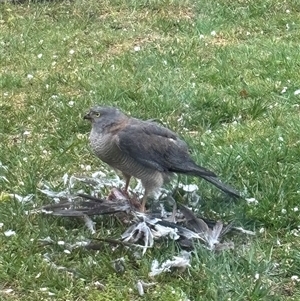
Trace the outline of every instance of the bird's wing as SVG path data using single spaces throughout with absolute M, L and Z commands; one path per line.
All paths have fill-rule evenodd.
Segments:
M 117 141 L 120 150 L 144 166 L 150 168 L 163 172 L 182 172 L 180 173 L 188 172 L 190 167 L 194 167 L 194 163 L 190 157 L 188 152 L 188 148 L 185 142 L 180 139 L 177 135 L 170 130 L 159 125 L 153 122 L 141 121 L 133 119 L 133 121 L 117 133 Z M 213 175 L 213 173 L 203 168 L 203 173 L 207 175 Z

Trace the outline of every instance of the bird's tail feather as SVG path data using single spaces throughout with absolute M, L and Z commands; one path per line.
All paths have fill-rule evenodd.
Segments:
M 241 197 L 240 193 L 237 191 L 232 187 L 221 182 L 215 173 L 192 163 L 189 165 L 185 165 L 183 169 L 176 168 L 176 170 L 171 171 L 190 175 L 200 177 L 204 179 L 212 184 L 224 192 L 234 197 L 239 198 Z
M 241 196 L 239 192 L 232 187 L 221 182 L 217 177 L 205 176 L 202 175 L 201 177 L 207 181 L 211 183 L 224 192 L 234 197 L 240 198 Z
M 201 167 L 197 165 L 192 162 L 188 163 L 190 164 L 185 164 L 182 166 L 178 166 L 177 164 L 176 168 L 170 168 L 169 171 L 172 172 L 186 174 L 199 177 L 205 177 L 203 176 L 212 177 L 217 177 L 217 175 L 213 172 L 205 168 Z

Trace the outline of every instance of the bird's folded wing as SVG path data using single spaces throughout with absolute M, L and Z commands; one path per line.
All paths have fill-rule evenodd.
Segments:
M 183 141 L 180 141 L 177 136 L 167 129 L 163 128 L 152 122 L 141 122 L 132 125 L 128 125 L 120 131 L 117 134 L 118 145 L 122 152 L 123 152 L 138 162 L 146 167 L 153 168 L 162 172 L 169 171 L 170 167 L 176 163 L 176 157 L 186 156 L 187 148 Z
M 130 124 L 117 133 L 117 137 L 118 145 L 121 151 L 125 153 L 133 159 L 144 166 L 150 168 L 163 172 L 170 172 L 187 173 L 196 166 L 189 155 L 186 143 L 179 138 L 176 134 L 169 130 L 160 126 L 153 122 L 147 122 L 137 121 L 132 124 Z M 207 175 L 214 175 L 213 173 L 203 168 L 203 173 Z

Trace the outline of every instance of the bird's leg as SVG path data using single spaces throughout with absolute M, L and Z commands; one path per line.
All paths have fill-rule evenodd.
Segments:
M 131 176 L 123 174 L 125 178 L 126 182 L 125 183 L 125 188 L 124 189 L 125 193 L 128 193 L 128 189 L 131 177 Z
M 144 195 L 142 199 L 142 201 L 140 209 L 141 212 L 145 212 L 146 210 L 145 206 L 147 201 L 148 195 L 147 189 L 146 191 L 145 189 Z
M 128 190 L 130 182 L 131 176 L 127 174 L 123 173 L 122 173 L 125 179 L 125 186 L 123 190 L 122 188 L 122 191 L 126 196 L 127 197 L 129 198 Z

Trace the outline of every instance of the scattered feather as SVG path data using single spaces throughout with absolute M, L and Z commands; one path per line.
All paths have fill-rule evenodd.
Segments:
M 294 91 L 294 95 L 299 95 L 300 93 L 300 89 L 296 89 L 298 90 Z
M 144 289 L 152 286 L 154 286 L 158 283 L 153 282 L 149 283 L 147 283 L 141 280 L 138 280 L 136 284 L 137 289 L 140 296 L 143 296 L 145 292 L 144 293 Z
M 131 210 L 131 205 L 128 200 L 122 199 L 116 200 L 114 199 L 110 200 L 106 200 L 100 199 L 90 196 L 84 194 L 80 194 L 73 197 L 73 200 L 69 201 L 61 201 L 60 203 L 47 205 L 39 209 L 39 212 L 46 212 L 56 216 L 75 217 L 80 217 L 97 215 L 106 214 L 113 214 L 119 212 L 127 212 Z M 86 200 L 82 199 L 88 199 Z
M 90 244 L 90 240 L 81 240 L 83 241 L 78 241 L 73 244 L 69 244 L 69 248 L 72 249 L 74 249 L 80 247 L 85 247 L 89 245 Z
M 139 295 L 142 296 L 144 295 L 144 288 L 141 282 L 142 281 L 138 281 L 136 285 Z
M 50 253 L 46 253 L 42 255 L 44 260 L 50 267 L 59 271 L 64 271 L 68 273 L 68 274 L 72 276 L 77 275 L 78 277 L 79 273 L 76 270 L 64 267 L 65 266 L 59 266 L 55 264 L 52 260 L 50 255 L 48 254 Z
M 119 214 L 118 217 L 126 224 L 130 223 L 128 229 L 121 235 L 121 239 L 107 238 L 92 239 L 111 244 L 115 248 L 119 246 L 142 249 L 142 256 L 150 248 L 154 247 L 154 241 L 165 237 L 173 240 L 177 240 L 182 247 L 191 249 L 195 247 L 194 242 L 199 240 L 208 249 L 212 251 L 218 251 L 232 249 L 234 246 L 233 242 L 223 242 L 222 240 L 225 235 L 232 230 L 236 230 L 246 234 L 254 235 L 255 234 L 251 231 L 233 227 L 233 223 L 225 224 L 220 221 L 211 221 L 196 216 L 192 210 L 180 204 L 178 209 L 177 205 L 170 192 L 164 188 L 160 190 L 158 200 L 160 205 L 150 213 L 143 213 L 139 212 L 140 204 L 136 196 L 139 195 L 141 186 L 139 182 L 133 190 L 135 194 L 131 198 L 121 190 L 117 188 L 123 186 L 123 181 L 117 176 L 113 178 L 107 178 L 104 172 L 95 172 L 91 177 L 85 176 L 65 174 L 62 179 L 64 188 L 60 191 L 53 190 L 49 184 L 44 184 L 44 187 L 40 191 L 52 199 L 53 203 L 32 211 L 32 213 L 47 213 L 55 216 L 68 217 L 80 217 L 85 223 L 88 229 L 92 234 L 96 234 L 95 223 L 89 216 L 112 214 Z M 198 202 L 200 198 L 196 193 L 199 188 L 195 185 L 185 185 L 176 181 L 171 181 L 172 189 L 180 188 L 185 198 L 191 199 L 192 198 Z M 65 247 L 67 252 L 77 247 L 84 247 L 90 249 L 101 249 L 103 245 L 88 241 L 83 241 L 82 244 L 70 244 L 66 243 Z M 103 188 L 111 187 L 111 192 L 106 198 L 99 198 Z M 165 208 L 162 202 L 173 206 L 172 212 L 168 212 Z M 91 195 L 84 193 L 83 184 L 90 190 Z M 255 199 L 248 199 L 249 202 L 254 202 Z
M 89 230 L 90 230 L 91 234 L 95 234 L 96 233 L 95 226 L 95 222 L 92 221 L 92 220 L 88 215 L 84 214 L 83 217 L 85 224 Z
M 4 234 L 7 238 L 8 237 L 16 235 L 16 232 L 12 230 L 8 230 L 4 232 Z
M 56 198 L 61 199 L 59 198 L 69 199 L 67 198 L 71 197 L 67 191 L 56 192 L 50 189 L 39 189 L 39 191 L 51 198 Z
M 222 246 L 218 247 L 221 242 L 221 238 L 232 229 L 232 223 L 225 226 L 223 224 L 221 221 L 218 221 L 209 227 L 208 223 L 202 219 L 195 216 L 193 212 L 185 206 L 181 205 L 180 208 L 184 215 L 187 221 L 187 225 L 199 235 L 206 244 L 209 250 L 215 250 L 217 247 L 219 251 L 226 248 L 222 248 Z
M 143 240 L 144 241 L 143 254 L 144 255 L 148 247 L 152 248 L 154 243 L 153 236 L 151 230 L 148 226 L 145 221 L 144 221 L 132 226 L 123 233 L 121 237 L 125 241 L 135 243 L 139 241 L 139 240 Z
M 26 203 L 32 200 L 32 199 L 34 195 L 32 194 L 30 194 L 24 197 L 17 194 L 9 194 L 10 197 L 17 200 L 18 202 L 22 203 Z
M 254 198 L 245 198 L 246 202 L 249 204 L 257 205 L 258 203 L 258 201 Z
M 184 251 L 183 250 L 179 256 L 173 256 L 173 260 L 168 260 L 160 264 L 157 260 L 153 260 L 151 267 L 151 271 L 149 274 L 150 278 L 158 275 L 164 272 L 171 272 L 172 269 L 178 269 L 179 271 L 183 271 L 188 267 L 190 267 L 190 261 L 191 253 Z
M 55 241 L 51 239 L 49 235 L 48 237 L 44 238 L 38 239 L 39 242 L 47 244 L 53 244 L 54 242 Z
M 154 286 L 158 283 L 154 282 L 149 282 L 147 283 L 141 280 L 138 280 L 142 285 L 144 288 L 148 288 L 149 287 Z
M 195 184 L 190 184 L 186 185 L 182 183 L 179 183 L 178 186 L 178 188 L 180 188 L 184 191 L 190 193 L 194 192 L 198 190 L 198 186 Z
M 120 257 L 122 258 L 119 258 L 113 261 L 112 262 L 113 267 L 115 271 L 119 274 L 123 274 L 125 271 L 125 261 L 124 257 Z
M 214 247 L 220 243 L 220 238 L 223 227 L 223 225 L 219 220 L 214 227 L 212 228 L 214 229 L 209 229 L 207 225 L 207 230 L 204 234 L 205 237 L 210 250 L 212 250 L 216 248 Z
M 64 174 L 62 178 L 64 185 L 65 187 L 67 184 L 69 179 L 69 175 L 67 174 L 68 173 Z
M 157 223 L 154 227 L 154 230 L 152 230 L 152 235 L 153 233 L 154 238 L 157 238 L 169 236 L 171 239 L 176 240 L 180 238 L 180 237 L 177 233 L 178 231 L 176 227 L 175 229 L 170 227 L 169 227 L 158 224 Z
M 13 289 L 7 288 L 9 289 L 0 290 L 0 293 L 9 294 L 11 294 L 13 291 Z
M 247 230 L 241 227 L 233 227 L 233 229 L 241 232 L 248 235 L 255 235 L 257 234 L 253 231 Z
M 93 282 L 93 285 L 97 288 L 101 290 L 105 289 L 105 285 L 98 281 L 94 281 L 96 282 Z
M 234 243 L 232 241 L 228 241 L 230 242 L 219 243 L 214 246 L 214 250 L 217 252 L 219 252 L 227 250 L 234 249 Z

